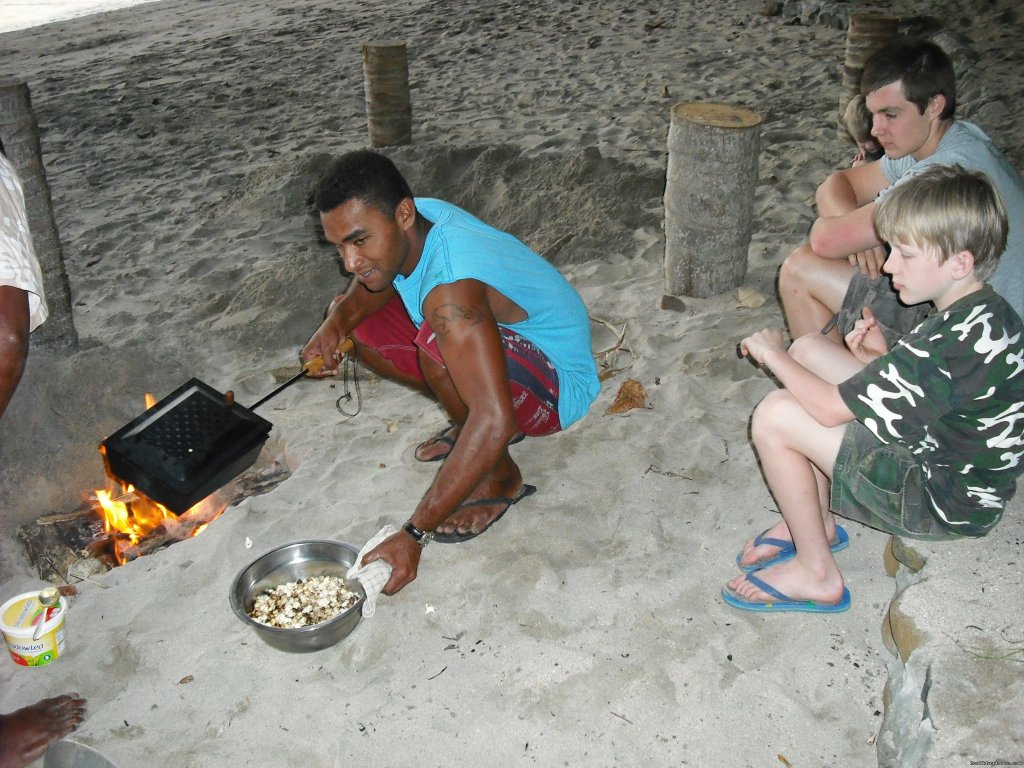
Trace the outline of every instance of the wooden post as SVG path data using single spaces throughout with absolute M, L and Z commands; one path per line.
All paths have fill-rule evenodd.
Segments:
M 679 103 L 672 108 L 668 143 L 669 153 L 664 202 L 666 239 L 665 276 L 666 293 L 702 298 L 727 291 L 740 285 L 744 279 L 752 230 L 754 193 L 757 186 L 761 115 L 744 109 L 709 103 Z
M 363 44 L 364 90 L 370 142 L 373 147 L 406 144 L 411 142 L 411 106 L 408 81 L 408 68 L 405 42 L 391 40 L 385 40 Z
M 43 164 L 37 121 L 32 110 L 29 90 L 26 81 L 16 78 L 0 77 L 0 137 L 5 153 L 21 179 L 25 195 L 26 209 L 35 252 L 40 265 L 49 313 L 48 320 L 31 334 L 31 343 L 55 347 L 71 347 L 77 345 L 78 337 L 73 323 L 69 283 L 65 268 L 63 252 L 53 211 L 50 193 Z
M 899 17 L 886 15 L 856 14 L 850 16 L 847 32 L 841 94 L 839 103 L 838 124 L 841 138 L 847 137 L 843 116 L 849 101 L 860 92 L 860 79 L 865 62 L 873 53 L 897 35 L 900 21 Z

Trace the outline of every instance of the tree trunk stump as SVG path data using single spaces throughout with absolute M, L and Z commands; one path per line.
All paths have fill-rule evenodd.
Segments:
M 849 19 L 846 41 L 841 95 L 839 104 L 838 125 L 841 137 L 845 138 L 847 134 L 844 121 L 845 110 L 850 100 L 860 93 L 860 81 L 865 62 L 871 55 L 898 34 L 900 18 L 896 16 L 867 14 L 854 14 Z
M 412 141 L 411 106 L 408 79 L 408 67 L 405 42 L 392 40 L 364 43 L 362 50 L 363 59 L 365 100 L 370 141 L 373 147 L 407 144 Z
M 702 298 L 725 292 L 740 285 L 745 277 L 749 245 L 752 233 L 754 195 L 757 183 L 761 116 L 745 109 L 710 103 L 679 103 L 672 108 L 668 143 L 669 153 L 664 202 L 666 239 L 665 264 L 665 293 Z
M 59 348 L 76 346 L 78 339 L 72 316 L 70 289 L 65 267 L 62 247 L 52 207 L 51 197 L 43 164 L 37 121 L 32 110 L 29 89 L 25 80 L 0 76 L 0 138 L 5 152 L 22 181 L 29 227 L 35 252 L 40 265 L 49 314 L 47 321 L 32 333 L 30 343 Z

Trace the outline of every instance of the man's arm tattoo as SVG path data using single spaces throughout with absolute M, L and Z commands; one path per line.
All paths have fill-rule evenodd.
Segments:
M 436 308 L 431 314 L 430 323 L 437 337 L 444 337 L 450 332 L 456 323 L 467 323 L 474 326 L 483 320 L 482 315 L 474 308 L 461 306 L 453 304 L 445 304 Z

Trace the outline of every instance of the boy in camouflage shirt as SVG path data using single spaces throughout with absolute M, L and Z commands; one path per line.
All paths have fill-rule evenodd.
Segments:
M 893 246 L 884 268 L 905 305 L 932 301 L 936 309 L 889 351 L 869 309 L 846 338 L 847 351 L 821 338 L 806 336 L 785 351 L 781 331 L 765 330 L 741 341 L 740 351 L 771 371 L 785 388 L 770 394 L 754 411 L 751 432 L 769 486 L 784 519 L 749 542 L 736 559 L 743 573 L 723 588 L 724 601 L 744 610 L 833 612 L 848 609 L 851 597 L 832 555 L 850 540 L 831 512 L 899 536 L 934 539 L 985 535 L 999 520 L 1024 466 L 1024 326 L 1014 310 L 985 281 L 995 270 L 1007 236 L 1006 210 L 986 176 L 956 166 L 934 166 L 896 188 L 879 207 L 874 222 L 879 235 Z

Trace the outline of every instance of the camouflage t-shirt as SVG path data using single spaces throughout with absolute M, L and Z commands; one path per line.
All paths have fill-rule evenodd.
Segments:
M 838 386 L 841 397 L 857 418 L 885 444 L 900 443 L 910 450 L 922 467 L 926 495 L 939 522 L 951 531 L 964 536 L 983 536 L 1000 518 L 1015 489 L 1015 481 L 1024 469 L 1024 327 L 1013 309 L 987 285 L 942 311 L 931 314 L 890 351 Z

